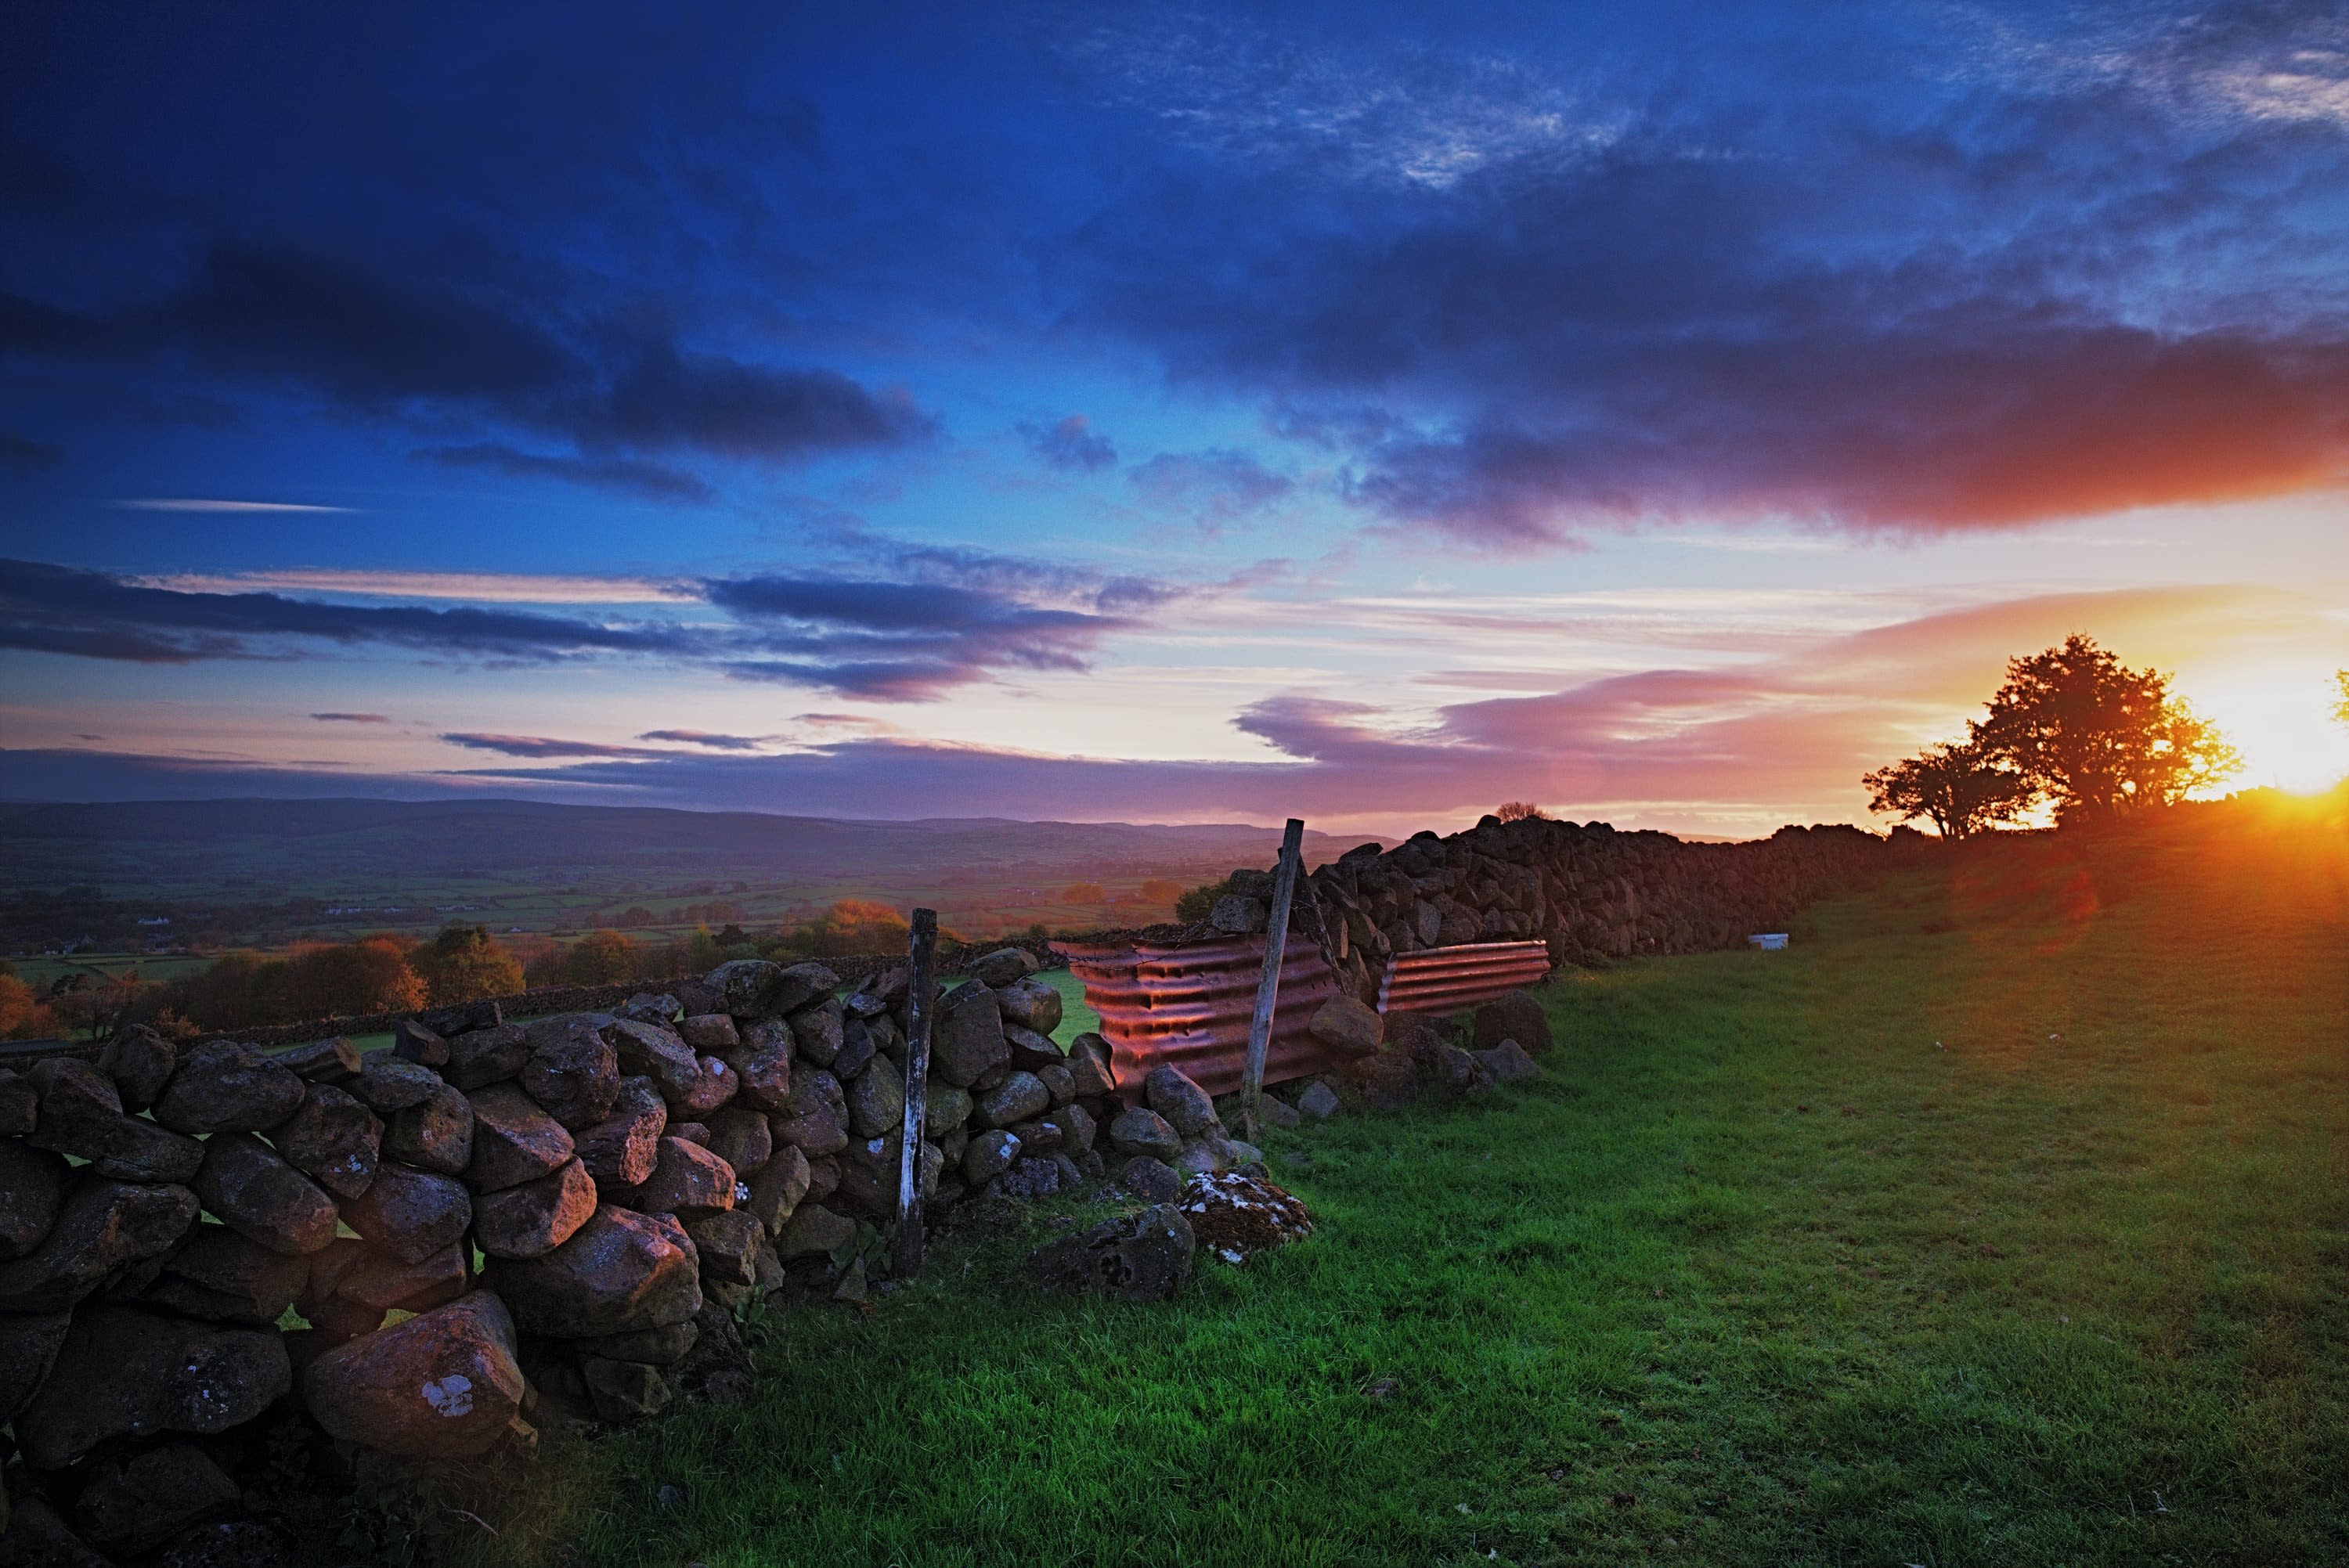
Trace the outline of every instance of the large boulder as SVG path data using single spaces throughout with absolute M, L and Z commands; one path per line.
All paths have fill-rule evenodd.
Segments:
M 1150 1109 L 1163 1118 L 1176 1132 L 1187 1138 L 1205 1133 L 1219 1125 L 1213 1100 L 1195 1081 L 1172 1065 L 1154 1068 L 1144 1078 L 1143 1088 Z
M 1217 933 L 1242 935 L 1266 931 L 1269 918 L 1269 909 L 1263 900 L 1229 892 L 1215 902 L 1208 913 L 1208 923 Z
M 414 1060 L 378 1051 L 368 1054 L 357 1078 L 346 1086 L 349 1093 L 365 1107 L 384 1117 L 423 1103 L 445 1086 L 440 1073 Z
M 746 1182 L 748 1197 L 738 1200 L 738 1207 L 757 1218 L 771 1235 L 779 1231 L 808 1191 L 811 1176 L 810 1163 L 802 1150 L 787 1145 L 779 1149 Z
M 1192 1228 L 1180 1208 L 1162 1202 L 1136 1213 L 1110 1219 L 1083 1233 L 1048 1244 L 1032 1254 L 1031 1264 L 1040 1283 L 1050 1288 L 1097 1291 L 1120 1301 L 1143 1302 L 1171 1299 L 1190 1276 L 1195 1247 Z
M 148 1552 L 206 1517 L 233 1510 L 242 1499 L 241 1488 L 209 1457 L 191 1442 L 171 1442 L 147 1449 L 102 1455 L 90 1462 L 76 1507 L 89 1542 L 109 1552 L 131 1556 Z
M 1112 1121 L 1107 1131 L 1112 1147 L 1121 1154 L 1131 1156 L 1149 1156 L 1162 1160 L 1171 1160 L 1183 1145 L 1182 1136 L 1159 1114 L 1140 1106 L 1123 1110 Z
M 846 1019 L 843 1005 L 835 999 L 828 999 L 823 1004 L 806 1008 L 789 1020 L 798 1054 L 821 1067 L 833 1068 L 844 1042 Z
M 995 1000 L 1006 1022 L 1048 1037 L 1062 1020 L 1063 1004 L 1060 992 L 1049 983 L 1033 977 L 1023 977 L 1007 985 L 994 988 Z
M 1022 1151 L 1022 1141 L 1017 1135 L 1005 1129 L 995 1129 L 977 1134 L 969 1139 L 961 1155 L 960 1168 L 967 1182 L 975 1187 L 981 1186 L 1007 1171 Z
M 1258 1251 L 1278 1247 L 1312 1233 L 1311 1215 L 1303 1202 L 1265 1178 L 1234 1171 L 1226 1173 L 1199 1173 L 1189 1176 L 1177 1202 L 1190 1222 L 1198 1245 L 1229 1264 L 1241 1264 Z
M 89 1162 L 103 1175 L 120 1181 L 187 1182 L 202 1161 L 203 1150 L 198 1140 L 169 1131 L 152 1121 L 125 1114 L 113 1082 L 90 1064 L 68 1058 L 50 1058 L 35 1065 L 26 1079 L 38 1094 L 38 1119 L 27 1143 Z
M 765 1243 L 766 1232 L 756 1217 L 738 1210 L 707 1214 L 688 1224 L 688 1233 L 694 1244 L 701 1274 L 706 1283 L 748 1286 L 754 1283 L 756 1260 Z
M 217 1434 L 253 1419 L 290 1390 L 293 1374 L 284 1341 L 275 1331 L 198 1323 L 130 1306 L 100 1305 L 78 1315 L 47 1380 L 15 1424 L 26 1463 L 39 1470 L 58 1470 L 110 1438 L 153 1438 L 165 1433 Z
M 828 1070 L 815 1068 L 794 1075 L 784 1109 L 771 1124 L 775 1141 L 800 1148 L 811 1160 L 838 1151 L 847 1141 L 848 1113 L 844 1088 Z
M 749 1106 L 765 1111 L 780 1110 L 785 1105 L 791 1089 L 793 1039 L 789 1025 L 776 1019 L 751 1024 L 731 1052 L 715 1052 L 733 1068 L 739 1078 L 738 1097 Z
M 702 983 L 721 999 L 723 1012 L 740 1016 L 756 1018 L 784 1010 L 777 1003 L 785 989 L 783 967 L 767 959 L 740 959 L 721 964 L 705 976 Z
M 461 1174 L 476 1192 L 492 1192 L 539 1179 L 564 1167 L 576 1154 L 573 1135 L 519 1085 L 509 1082 L 489 1086 L 471 1096 L 473 1128 L 471 1159 Z
M 70 1171 L 67 1160 L 58 1154 L 34 1148 L 16 1139 L 0 1140 L 0 1259 L 21 1257 L 37 1247 L 54 1225 L 69 1184 Z
M 709 1139 L 704 1146 L 726 1161 L 739 1179 L 746 1178 L 761 1169 L 772 1156 L 773 1143 L 771 1127 L 765 1113 L 738 1104 L 714 1112 L 708 1120 Z
M 142 1301 L 194 1317 L 273 1326 L 304 1290 L 313 1264 L 309 1256 L 281 1253 L 224 1225 L 196 1224 L 163 1261 L 160 1274 L 140 1296 Z
M 976 1117 L 986 1127 L 1008 1127 L 1038 1116 L 1050 1108 L 1051 1098 L 1044 1083 L 1032 1073 L 1013 1070 L 999 1085 L 976 1096 Z
M 1002 1016 L 990 990 L 973 981 L 957 988 L 943 1000 L 935 1033 L 932 1068 L 945 1082 L 967 1088 L 995 1068 L 1009 1066 L 1012 1053 L 1004 1035 Z
M 520 1328 L 532 1333 L 572 1338 L 623 1334 L 667 1326 L 692 1318 L 702 1305 L 698 1264 L 689 1238 L 674 1216 L 651 1215 L 605 1203 L 564 1243 L 536 1259 L 492 1259 L 484 1272 L 484 1284 L 504 1299 Z
M 1066 1054 L 1065 1064 L 1072 1076 L 1076 1096 L 1083 1099 L 1106 1097 L 1115 1093 L 1115 1080 L 1110 1066 L 1111 1055 L 1109 1043 L 1099 1033 L 1086 1032 L 1074 1037 Z
M 1537 1076 L 1539 1069 L 1534 1060 L 1515 1038 L 1504 1038 L 1497 1046 L 1470 1053 L 1493 1080 L 1499 1081 L 1523 1080 Z
M 481 1196 L 474 1203 L 473 1233 L 476 1245 L 488 1256 L 526 1258 L 543 1255 L 565 1241 L 592 1217 L 597 1204 L 597 1186 L 580 1161 L 574 1159 L 549 1175 Z
M 843 1024 L 841 1047 L 831 1065 L 833 1072 L 845 1083 L 864 1072 L 877 1054 L 875 1036 L 864 1019 L 847 1018 Z M 835 1001 L 826 1005 L 836 1008 L 840 1004 Z
M 339 1199 L 360 1195 L 372 1181 L 379 1158 L 383 1124 L 377 1116 L 349 1093 L 333 1085 L 311 1084 L 306 1090 L 303 1105 L 291 1119 L 273 1134 L 273 1143 L 286 1161 Z
M 448 1039 L 449 1059 L 441 1072 L 450 1084 L 466 1092 L 518 1077 L 532 1054 L 532 1043 L 526 1031 L 519 1026 L 501 1023 L 495 1026 L 456 1035 Z
M 905 1108 L 905 1087 L 901 1071 L 886 1059 L 875 1062 L 845 1088 L 845 1095 L 852 1130 L 862 1138 L 880 1137 L 902 1129 Z
M 363 1241 L 344 1238 L 311 1260 L 310 1275 L 296 1309 L 314 1321 L 333 1303 L 352 1304 L 366 1309 L 370 1318 L 362 1331 L 373 1328 L 388 1310 L 425 1311 L 464 1295 L 471 1284 L 471 1249 L 460 1241 L 416 1262 L 404 1261 Z
M 583 1129 L 606 1119 L 616 1098 L 621 1076 L 616 1054 L 587 1018 L 574 1015 L 531 1026 L 532 1054 L 519 1075 L 523 1088 L 566 1129 Z
M 1515 992 L 1476 1008 L 1474 1016 L 1475 1045 L 1480 1048 L 1492 1048 L 1505 1040 L 1514 1040 L 1528 1055 L 1537 1057 L 1553 1048 L 1553 1036 L 1547 1014 L 1537 1000 L 1527 992 Z
M 658 1141 L 667 1128 L 667 1108 L 656 1084 L 647 1077 L 624 1078 L 610 1118 L 575 1134 L 576 1153 L 600 1185 L 635 1186 L 650 1176 L 657 1158 Z
M 72 1322 L 70 1312 L 60 1310 L 40 1314 L 0 1314 L 0 1423 L 13 1421 L 45 1381 Z
M 698 1058 L 698 1076 L 693 1087 L 672 1107 L 680 1118 L 700 1120 L 731 1101 L 740 1088 L 740 1076 L 723 1060 L 713 1056 Z
M 855 1239 L 856 1222 L 818 1202 L 802 1202 L 774 1239 L 774 1252 L 783 1260 L 830 1253 Z
M 173 1130 L 193 1134 L 264 1130 L 284 1121 L 300 1109 L 305 1087 L 298 1077 L 252 1045 L 216 1039 L 198 1046 L 181 1055 L 174 1073 L 153 1108 L 153 1119 Z
M 168 1252 L 197 1220 L 197 1194 L 177 1185 L 123 1183 L 86 1173 L 69 1189 L 54 1222 L 36 1249 L 0 1266 L 0 1312 L 47 1313 L 71 1305 L 119 1272 Z
M 1349 995 L 1334 996 L 1316 1011 L 1308 1026 L 1316 1039 L 1334 1051 L 1349 1058 L 1366 1056 L 1379 1049 L 1384 1038 L 1384 1020 L 1375 1009 Z
M 726 1056 L 740 1048 L 741 1042 L 740 1033 L 732 1016 L 725 1012 L 685 1016 L 677 1020 L 674 1028 L 685 1043 L 698 1054 Z
M 381 1155 L 430 1171 L 456 1176 L 471 1163 L 475 1119 L 468 1095 L 444 1083 L 420 1102 L 391 1115 L 381 1141 Z
M 343 1219 L 358 1234 L 406 1262 L 419 1262 L 455 1242 L 471 1222 L 471 1202 L 465 1187 L 452 1177 L 386 1162 L 366 1193 L 347 1204 Z
M 699 1057 L 675 1031 L 662 1025 L 616 1017 L 601 1030 L 605 1040 L 613 1047 L 621 1073 L 647 1078 L 656 1086 L 667 1105 L 679 1105 L 690 1097 L 700 1078 Z
M 399 1454 L 458 1458 L 478 1456 L 501 1439 L 521 1410 L 526 1385 L 516 1359 L 515 1326 L 504 1303 L 488 1290 L 475 1293 L 326 1351 L 307 1364 L 302 1377 L 303 1399 L 322 1428 L 339 1439 Z
M 1419 1093 L 1418 1066 L 1411 1055 L 1389 1047 L 1353 1062 L 1348 1072 L 1370 1109 L 1380 1110 L 1399 1110 L 1415 1102 Z
M 707 1149 L 674 1136 L 661 1138 L 653 1173 L 629 1193 L 630 1206 L 648 1214 L 675 1213 L 689 1219 L 734 1206 L 736 1174 L 721 1157 Z
M 1049 1067 L 1065 1067 L 1065 1054 L 1060 1046 L 1048 1036 L 1007 1019 L 1002 1029 L 1010 1053 L 1010 1065 L 1015 1069 L 1036 1072 Z
M 123 1109 L 134 1112 L 150 1109 L 160 1099 L 178 1065 L 178 1045 L 143 1026 L 130 1026 L 117 1031 L 100 1053 L 97 1067 L 116 1088 Z
M 229 1226 L 264 1246 L 290 1255 L 320 1251 L 335 1238 L 338 1214 L 333 1199 L 269 1147 L 248 1133 L 217 1134 L 207 1141 L 205 1156 L 193 1185 L 205 1208 Z
M 991 989 L 1009 986 L 1036 973 L 1040 967 L 1037 959 L 1025 950 L 1016 947 L 1008 947 L 993 951 L 968 965 L 970 976 Z

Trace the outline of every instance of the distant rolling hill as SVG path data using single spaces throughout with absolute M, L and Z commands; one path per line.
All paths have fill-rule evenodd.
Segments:
M 952 873 L 1062 879 L 1198 873 L 1272 863 L 1279 830 L 1257 826 L 1039 822 L 976 818 L 878 821 L 471 799 L 442 801 L 254 799 L 0 806 L 0 885 L 54 887 L 69 882 L 191 889 L 250 876 L 278 885 L 472 877 L 548 882 L 669 876 L 742 879 L 756 882 L 929 882 Z M 1307 832 L 1308 865 L 1333 857 L 1364 840 Z

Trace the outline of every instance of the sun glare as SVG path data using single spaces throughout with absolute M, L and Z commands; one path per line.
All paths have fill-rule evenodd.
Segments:
M 2329 710 L 2339 696 L 2328 665 L 2321 669 L 2262 665 L 2217 679 L 2198 680 L 2189 693 L 2198 710 L 2217 723 L 2243 756 L 2244 769 L 2226 788 L 2270 787 L 2294 793 L 2313 793 L 2329 789 L 2349 775 L 2349 728 L 2332 719 Z

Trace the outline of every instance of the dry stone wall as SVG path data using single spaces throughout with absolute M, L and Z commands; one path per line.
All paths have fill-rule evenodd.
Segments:
M 812 1288 L 852 1293 L 896 1206 L 910 975 L 902 961 L 850 985 L 826 965 L 746 960 L 614 1006 L 516 1022 L 488 1002 L 400 1018 L 392 1047 L 363 1055 L 338 1038 L 273 1052 L 233 1039 L 183 1046 L 133 1028 L 88 1060 L 61 1056 L 0 1077 L 0 1419 L 14 1426 L 16 1531 L 136 1558 L 178 1530 L 219 1528 L 246 1494 L 235 1444 L 265 1418 L 306 1419 L 349 1450 L 460 1459 L 531 1439 L 544 1420 L 611 1421 L 653 1412 L 678 1392 L 722 1394 L 748 1375 L 731 1311 L 758 1294 Z M 919 1181 L 932 1206 L 983 1191 L 1040 1197 L 1107 1171 L 1103 1156 L 1165 1158 L 1167 1171 L 1219 1171 L 1254 1159 L 1187 1079 L 1154 1087 L 1159 1115 L 1114 1140 L 1106 1052 L 1095 1036 L 1055 1044 L 1062 1004 L 1030 954 L 1012 947 L 968 965 L 978 976 L 938 995 Z M 132 1529 L 108 1514 L 129 1470 L 176 1478 Z
M 1781 928 L 1803 904 L 1900 853 L 1898 843 L 1849 827 L 1785 828 L 1765 840 L 1737 843 L 1693 843 L 1657 832 L 1619 832 L 1608 825 L 1528 819 L 1505 823 L 1489 815 L 1474 829 L 1445 838 L 1427 831 L 1390 851 L 1367 843 L 1303 878 L 1292 906 L 1292 927 L 1320 941 L 1347 991 L 1372 1002 L 1392 955 L 1471 943 L 1538 939 L 1547 943 L 1554 962 L 1584 965 L 1634 954 L 1683 953 L 1737 946 L 1752 933 Z M 1270 870 L 1235 872 L 1231 893 L 1209 915 L 1213 929 L 1234 934 L 1264 930 L 1273 885 Z

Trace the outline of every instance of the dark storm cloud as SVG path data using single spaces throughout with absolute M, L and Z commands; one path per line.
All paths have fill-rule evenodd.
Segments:
M 471 445 L 422 449 L 414 455 L 420 459 L 453 468 L 481 469 L 526 478 L 550 478 L 659 500 L 698 502 L 711 500 L 715 492 L 705 480 L 678 469 L 636 459 L 585 458 L 535 453 L 496 443 L 480 443 Z
M 63 448 L 0 429 L 0 466 L 27 470 L 35 470 L 57 467 L 63 461 Z
M 359 414 L 396 412 L 535 429 L 572 439 L 582 452 L 577 459 L 535 456 L 501 442 L 453 443 L 424 453 L 434 460 L 603 484 L 675 500 L 706 497 L 703 480 L 609 454 L 616 450 L 688 454 L 784 463 L 832 452 L 896 447 L 933 438 L 937 422 L 903 393 L 877 392 L 831 368 L 774 366 L 685 350 L 667 339 L 543 319 L 533 306 L 497 285 L 417 284 L 344 257 L 222 240 L 210 246 L 190 283 L 159 299 L 109 311 L 77 312 L 19 294 L 0 294 L 0 353 L 143 366 L 179 353 L 220 375 L 303 389 Z
M 636 655 L 714 669 L 744 680 L 783 683 L 891 701 L 923 701 L 1012 670 L 1081 670 L 1101 642 L 1187 592 L 1150 579 L 1101 574 L 970 550 L 914 547 L 902 551 L 892 579 L 780 573 L 704 580 L 695 586 L 727 622 L 597 621 L 512 609 L 329 603 L 265 592 L 223 593 L 155 586 L 89 570 L 0 560 L 0 646 L 118 661 L 164 664 L 287 657 L 304 642 L 392 648 L 465 659 L 541 661 L 599 655 Z M 757 743 L 745 738 L 679 731 L 658 736 L 711 748 L 745 748 Z M 316 718 L 365 719 L 368 715 L 313 715 Z
M 1032 451 L 1049 466 L 1063 471 L 1092 473 L 1113 465 L 1117 459 L 1116 447 L 1110 438 L 1092 429 L 1086 415 L 1072 414 L 1053 424 L 1024 423 L 1018 428 Z
M 463 657 L 543 660 L 585 654 L 679 655 L 698 646 L 697 634 L 660 623 L 617 625 L 508 610 L 329 604 L 268 593 L 220 593 L 153 588 L 93 571 L 18 561 L 0 561 L 0 646 L 129 662 L 182 664 L 211 659 L 278 657 L 285 639 L 319 640 L 347 646 L 385 645 Z

